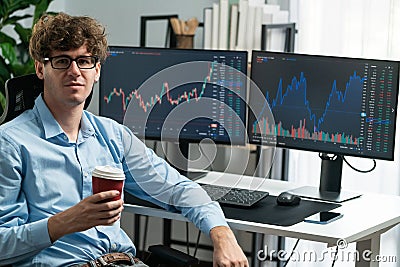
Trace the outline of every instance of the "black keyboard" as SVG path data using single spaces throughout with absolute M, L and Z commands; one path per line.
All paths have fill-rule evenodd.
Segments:
M 221 204 L 249 207 L 255 204 L 263 199 L 269 195 L 269 193 L 264 191 L 257 191 L 246 189 L 232 188 L 221 186 L 206 184 L 201 184 L 202 188 L 207 192 L 211 199 L 217 201 Z

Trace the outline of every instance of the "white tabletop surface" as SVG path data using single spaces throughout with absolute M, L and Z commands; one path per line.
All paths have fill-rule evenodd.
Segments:
M 231 227 L 236 229 L 273 235 L 290 237 L 316 241 L 332 244 L 336 244 L 338 239 L 345 239 L 348 243 L 368 239 L 372 236 L 377 235 L 400 223 L 400 197 L 396 196 L 368 194 L 363 194 L 361 197 L 341 203 L 343 205 L 331 211 L 339 212 L 345 214 L 342 218 L 325 225 L 320 225 L 311 223 L 301 222 L 291 226 L 279 226 L 232 219 L 226 219 Z M 214 172 L 210 172 L 204 177 L 198 180 L 199 183 L 213 183 L 218 185 L 233 186 L 241 188 L 248 188 L 266 191 L 275 196 L 284 191 L 290 190 L 299 187 L 289 182 L 230 174 Z M 178 220 L 186 220 L 183 216 L 158 209 L 154 209 L 135 205 L 125 204 L 125 211 L 146 215 Z

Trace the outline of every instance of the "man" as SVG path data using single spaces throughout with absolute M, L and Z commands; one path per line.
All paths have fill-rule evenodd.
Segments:
M 0 126 L 0 263 L 18 266 L 89 266 L 90 261 L 110 253 L 122 252 L 131 257 L 136 252 L 132 242 L 119 226 L 119 220 L 123 207 L 123 200 L 111 201 L 119 191 L 108 191 L 92 195 L 91 173 L 96 165 L 109 165 L 122 169 L 126 175 L 125 190 L 141 198 L 154 202 L 167 209 L 179 211 L 210 237 L 214 246 L 213 261 L 215 266 L 248 266 L 247 260 L 227 224 L 219 205 L 208 198 L 198 185 L 181 176 L 163 160 L 158 157 L 133 135 L 129 129 L 109 119 L 95 116 L 82 108 L 92 89 L 93 84 L 99 80 L 101 64 L 106 58 L 107 43 L 103 27 L 90 17 L 76 17 L 61 13 L 55 16 L 44 15 L 35 25 L 30 43 L 30 53 L 35 61 L 36 74 L 44 81 L 44 92 L 35 101 L 35 106 L 12 121 Z M 142 267 L 142 263 L 131 263 Z

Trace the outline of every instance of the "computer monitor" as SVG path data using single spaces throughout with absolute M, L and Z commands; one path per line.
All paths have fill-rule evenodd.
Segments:
M 157 140 L 178 142 L 184 158 L 188 159 L 188 148 L 190 142 L 198 143 L 207 138 L 218 144 L 246 145 L 246 92 L 247 52 L 239 51 L 184 49 L 151 48 L 120 46 L 110 46 L 108 59 L 102 66 L 100 80 L 100 103 L 99 107 L 100 115 L 112 118 L 128 127 L 140 138 L 148 140 Z M 186 166 L 175 166 L 189 176 L 185 170 Z
M 275 124 L 270 124 L 262 115 L 249 112 L 248 125 L 248 131 L 250 143 L 260 145 L 267 145 L 273 140 L 277 147 L 319 152 L 322 159 L 320 185 L 318 191 L 310 187 L 306 187 L 293 191 L 301 195 L 340 202 L 358 196 L 352 194 L 348 195 L 341 191 L 342 160 L 344 155 L 359 157 L 388 160 L 394 160 L 395 127 L 399 81 L 399 62 L 384 60 L 353 58 L 259 51 L 252 51 L 251 78 L 262 92 L 275 120 Z M 251 106 L 255 100 L 250 87 L 249 101 Z

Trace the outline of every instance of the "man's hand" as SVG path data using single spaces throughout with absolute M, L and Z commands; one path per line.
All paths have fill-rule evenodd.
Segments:
M 223 226 L 218 226 L 211 229 L 210 234 L 213 244 L 214 248 L 213 259 L 213 267 L 248 267 L 249 265 L 247 259 L 242 250 L 238 244 L 234 235 L 230 228 Z
M 119 195 L 118 191 L 114 190 L 112 191 L 108 191 L 95 194 L 84 199 L 74 206 L 49 218 L 48 223 L 48 230 L 51 241 L 54 242 L 66 234 L 83 231 L 99 225 L 110 225 L 118 220 L 123 209 L 123 200 L 111 201 L 106 201 Z

